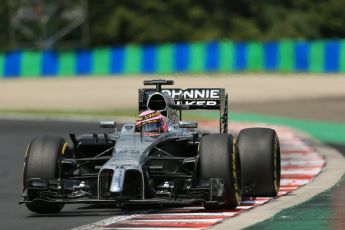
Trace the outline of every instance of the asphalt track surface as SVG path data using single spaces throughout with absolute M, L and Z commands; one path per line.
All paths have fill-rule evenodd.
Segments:
M 67 138 L 68 133 L 72 132 L 79 133 L 85 133 L 91 131 L 100 131 L 97 123 L 62 122 L 52 121 L 43 122 L 35 121 L 22 121 L 0 120 L 0 176 L 1 180 L 0 187 L 0 229 L 49 229 L 53 230 L 58 229 L 69 229 L 81 225 L 101 220 L 121 213 L 121 211 L 110 207 L 106 208 L 98 208 L 94 206 L 86 205 L 66 205 L 62 212 L 57 215 L 36 215 L 28 211 L 24 205 L 18 205 L 20 198 L 22 188 L 21 184 L 22 178 L 22 172 L 24 155 L 27 145 L 33 137 L 44 134 L 60 136 Z

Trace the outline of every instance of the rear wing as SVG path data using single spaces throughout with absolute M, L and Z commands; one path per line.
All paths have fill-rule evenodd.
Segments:
M 182 105 L 189 110 L 220 110 L 220 117 L 219 121 L 220 125 L 220 133 L 227 133 L 228 129 L 228 94 L 226 93 L 224 88 L 190 88 L 186 89 L 174 88 L 167 88 L 163 89 L 156 87 L 158 88 L 145 88 L 139 89 L 139 112 L 143 111 L 147 109 L 147 101 L 150 95 L 158 91 L 164 94 L 168 94 L 173 100 L 176 105 Z M 180 108 L 180 119 L 182 119 L 182 113 Z

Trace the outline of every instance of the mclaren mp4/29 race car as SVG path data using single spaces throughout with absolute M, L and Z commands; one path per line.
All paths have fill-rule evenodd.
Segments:
M 162 89 L 162 85 L 173 85 L 173 80 L 151 80 L 144 81 L 144 85 L 151 85 L 156 87 L 139 89 L 139 115 L 135 122 L 122 125 L 121 129 L 117 129 L 116 121 L 101 122 L 101 128 L 107 128 L 104 133 L 97 133 L 78 135 L 70 134 L 70 146 L 63 138 L 51 136 L 38 136 L 29 145 L 25 156 L 23 176 L 23 200 L 19 203 L 24 203 L 30 211 L 40 213 L 59 213 L 65 204 L 112 204 L 116 207 L 129 209 L 136 208 L 201 205 L 208 209 L 232 209 L 238 206 L 244 197 L 272 197 L 277 195 L 280 183 L 280 148 L 277 134 L 273 129 L 263 128 L 249 128 L 241 130 L 236 138 L 228 133 L 228 97 L 224 88 L 191 88 L 187 89 L 171 88 Z M 198 129 L 196 121 L 182 121 L 182 110 L 197 110 L 220 110 L 219 133 L 207 133 Z

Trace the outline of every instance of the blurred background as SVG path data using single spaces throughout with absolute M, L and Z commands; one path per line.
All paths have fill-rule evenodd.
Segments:
M 258 71 L 309 72 L 345 72 L 345 55 L 344 30 L 345 16 L 343 12 L 345 2 L 341 0 L 318 1 L 298 0 L 288 0 L 284 1 L 266 0 L 254 3 L 248 0 L 231 1 L 221 0 L 212 1 L 170 0 L 165 1 L 153 0 L 142 2 L 132 0 L 104 1 L 100 2 L 85 0 L 61 0 L 57 1 L 39 0 L 7 0 L 0 3 L 0 52 L 0 77 L 74 75 L 145 73 L 218 72 Z
M 298 0 L 264 0 L 254 3 L 248 0 L 229 1 L 223 0 L 210 1 L 206 0 L 168 0 L 164 1 L 152 0 L 141 2 L 130 0 L 105 0 L 101 2 L 85 0 L 61 0 L 57 1 L 39 0 L 7 0 L 0 3 L 0 77 L 19 77 L 88 75 L 193 73 L 259 71 L 335 73 L 345 72 L 345 16 L 343 12 L 345 2 L 341 0 L 318 1 Z
M 344 86 L 345 60 L 345 0 L 319 0 L 315 1 L 301 0 L 264 0 L 257 2 L 246 0 L 231 1 L 223 0 L 195 0 L 150 0 L 142 2 L 131 0 L 103 0 L 102 2 L 86 0 L 7 0 L 0 3 L 0 79 L 7 79 L 0 83 L 0 110 L 55 110 L 105 110 L 132 109 L 136 108 L 136 89 L 142 85 L 137 77 L 178 79 L 181 87 L 201 87 L 222 85 L 229 91 L 235 111 L 250 112 L 254 109 L 261 113 L 299 117 L 302 112 L 282 106 L 281 101 L 294 100 L 315 100 L 321 97 L 333 102 L 316 108 L 344 105 L 345 90 Z M 255 105 L 267 101 L 279 101 L 273 106 Z M 312 115 L 317 119 L 325 119 L 324 115 L 313 110 Z M 331 121 L 340 121 L 338 113 L 334 113 Z M 117 98 L 126 98 L 125 102 Z
M 269 41 L 283 39 L 337 39 L 345 37 L 345 16 L 344 12 L 345 2 L 341 0 L 319 0 L 315 1 L 303 0 L 264 0 L 257 2 L 246 0 L 229 1 L 225 0 L 200 0 L 196 1 L 186 0 L 151 0 L 147 1 L 123 0 L 114 1 L 110 0 L 97 1 L 81 0 L 61 0 L 57 1 L 41 0 L 6 0 L 0 4 L 1 29 L 0 44 L 1 50 L 9 50 L 23 47 L 33 49 L 39 49 L 89 47 L 122 45 L 130 43 L 141 44 L 153 44 L 171 42 L 211 41 L 227 39 L 239 41 L 251 40 L 262 41 Z
M 231 95 L 231 100 L 235 109 L 248 110 L 236 106 L 246 102 L 278 101 L 326 97 L 338 97 L 337 104 L 344 102 L 340 98 L 345 96 L 344 82 L 345 64 L 345 1 L 339 0 L 319 0 L 315 1 L 301 0 L 264 0 L 257 2 L 246 0 L 231 1 L 223 0 L 195 0 L 150 0 L 142 2 L 131 0 L 105 0 L 101 2 L 85 0 L 8 0 L 0 2 L 0 79 L 8 79 L 0 83 L 0 109 L 95 109 L 103 109 L 136 108 L 136 88 L 141 87 L 141 82 L 130 77 L 165 78 L 183 78 L 178 80 L 182 87 L 194 86 L 199 87 L 223 85 Z M 284 115 L 281 111 L 296 111 L 284 108 L 276 109 L 275 114 Z M 110 99 L 125 97 L 126 101 Z M 104 78 L 98 76 L 109 76 Z

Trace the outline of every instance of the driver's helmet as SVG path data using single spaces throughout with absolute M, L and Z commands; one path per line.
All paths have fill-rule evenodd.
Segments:
M 168 127 L 166 117 L 162 115 L 159 111 L 147 110 L 146 110 L 139 115 L 136 121 L 136 130 L 138 131 L 155 133 L 168 132 Z

